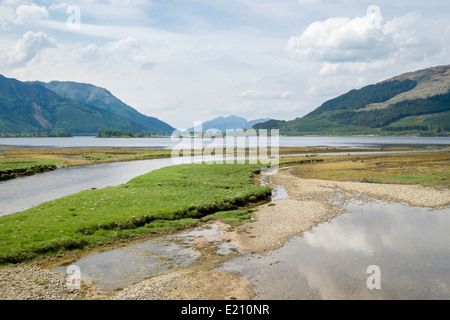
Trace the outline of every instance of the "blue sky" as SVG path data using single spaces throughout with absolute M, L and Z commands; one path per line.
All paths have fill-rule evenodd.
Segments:
M 189 0 L 179 1 L 109 0 L 55 1 L 1 0 L 0 5 L 0 73 L 23 81 L 34 80 L 49 81 L 53 80 L 87 82 L 106 88 L 123 101 L 145 114 L 156 117 L 178 128 L 190 128 L 195 121 L 206 121 L 218 116 L 237 115 L 251 120 L 266 117 L 288 120 L 303 116 L 327 100 L 345 92 L 403 73 L 450 62 L 450 4 L 446 1 L 383 1 L 345 0 L 339 1 L 317 0 Z M 79 24 L 73 11 L 66 11 L 72 5 L 79 10 Z

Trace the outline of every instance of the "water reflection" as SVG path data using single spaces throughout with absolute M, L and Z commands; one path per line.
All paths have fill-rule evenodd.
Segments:
M 80 267 L 82 278 L 95 282 L 99 293 L 104 294 L 112 291 L 118 288 L 123 288 L 150 277 L 160 275 L 191 264 L 199 256 L 199 252 L 192 248 L 193 241 L 198 238 L 202 237 L 217 247 L 217 253 L 225 255 L 237 250 L 237 247 L 229 243 L 222 243 L 217 237 L 219 232 L 217 225 L 208 225 L 191 230 L 167 236 L 159 237 L 135 244 L 129 245 L 123 247 L 89 255 L 73 263 Z M 54 269 L 54 270 L 62 273 L 66 273 L 67 266 L 61 266 Z
M 312 231 L 287 243 L 284 247 L 263 256 L 250 255 L 227 262 L 220 269 L 226 271 L 239 272 L 255 286 L 258 299 L 450 299 L 450 271 L 448 267 L 450 262 L 449 246 L 450 242 L 450 209 L 433 210 L 377 201 L 369 204 L 353 203 L 347 206 L 349 212 L 317 227 Z M 379 265 L 381 272 L 381 289 L 369 290 L 365 284 L 370 274 L 365 272 L 370 265 Z

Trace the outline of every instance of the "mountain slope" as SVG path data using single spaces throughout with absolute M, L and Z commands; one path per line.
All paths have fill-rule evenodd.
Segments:
M 173 132 L 175 129 L 168 124 L 156 118 L 147 116 L 140 113 L 111 94 L 108 90 L 89 84 L 73 82 L 67 82 L 54 81 L 47 83 L 39 82 L 44 86 L 62 96 L 84 104 L 91 105 L 98 108 L 104 109 L 114 114 L 128 118 L 149 128 L 147 131 L 163 133 L 167 134 Z
M 326 102 L 304 117 L 289 121 L 280 121 L 274 120 L 253 126 L 256 129 L 280 129 L 280 134 L 289 135 L 356 135 L 360 134 L 405 135 L 415 134 L 426 135 L 450 135 L 450 65 L 434 67 L 407 73 L 362 88 L 358 90 L 352 90 Z
M 251 128 L 253 125 L 271 120 L 268 118 L 260 119 L 256 119 L 248 122 L 245 118 L 231 115 L 227 117 L 221 116 L 208 121 L 202 123 L 202 130 L 205 131 L 211 129 L 215 129 L 219 130 L 225 134 L 227 129 L 234 129 L 232 130 L 241 129 L 246 129 Z M 192 133 L 195 128 L 191 128 L 187 130 Z
M 146 126 L 124 117 L 113 114 L 106 110 L 65 98 L 35 82 L 22 82 L 15 79 L 10 79 L 0 75 L 0 132 L 7 133 L 61 132 L 70 132 L 73 134 L 95 134 L 102 129 L 114 129 L 128 131 L 142 132 L 148 129 Z

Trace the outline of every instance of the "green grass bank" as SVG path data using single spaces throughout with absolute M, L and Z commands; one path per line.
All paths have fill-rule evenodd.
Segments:
M 260 186 L 256 183 L 255 177 L 263 166 L 246 164 L 190 164 L 166 167 L 135 178 L 127 183 L 119 186 L 85 191 L 56 200 L 44 203 L 26 211 L 0 217 L 0 265 L 29 261 L 36 258 L 58 254 L 72 250 L 92 248 L 112 243 L 117 240 L 149 233 L 157 233 L 167 229 L 178 229 L 196 225 L 200 219 L 214 213 L 233 210 L 252 202 L 257 202 L 268 198 L 272 192 L 269 188 Z

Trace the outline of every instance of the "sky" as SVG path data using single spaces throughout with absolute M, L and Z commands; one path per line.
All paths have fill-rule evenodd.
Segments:
M 250 120 L 262 118 L 289 120 L 304 116 L 328 100 L 346 92 L 404 73 L 434 66 L 450 64 L 450 1 L 441 1 L 291 0 L 70 0 L 56 1 L 0 0 L 0 74 L 23 81 L 73 81 L 93 84 L 107 89 L 114 95 L 143 114 L 155 117 L 179 129 L 192 128 L 195 121 L 207 121 L 219 116 L 237 115 Z

